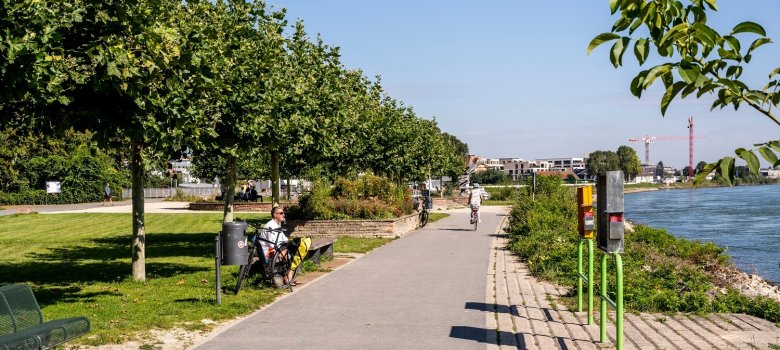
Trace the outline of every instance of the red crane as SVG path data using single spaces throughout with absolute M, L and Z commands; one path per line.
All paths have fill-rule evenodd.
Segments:
M 694 172 L 693 163 L 694 145 L 693 141 L 694 137 L 694 128 L 693 115 L 688 119 L 689 139 L 689 171 L 688 175 L 689 179 L 693 177 Z
M 633 142 L 644 142 L 645 160 L 645 164 L 650 164 L 649 149 L 649 145 L 655 141 L 670 140 L 683 140 L 687 139 L 689 142 L 689 172 L 688 176 L 693 176 L 693 164 L 694 144 L 693 142 L 696 137 L 694 137 L 694 126 L 693 117 L 691 116 L 688 120 L 689 135 L 687 137 L 683 136 L 647 136 L 639 138 L 629 138 L 628 141 Z

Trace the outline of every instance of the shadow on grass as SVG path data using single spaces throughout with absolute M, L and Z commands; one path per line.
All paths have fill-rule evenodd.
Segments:
M 30 283 L 38 285 L 44 285 L 59 289 L 66 293 L 69 284 L 76 283 L 105 282 L 119 282 L 131 277 L 131 265 L 128 253 L 128 258 L 121 261 L 112 261 L 88 263 L 48 262 L 30 262 L 11 264 L 0 264 L 0 284 L 11 283 Z M 170 263 L 151 263 L 147 261 L 146 266 L 147 278 L 163 278 L 209 270 L 209 267 L 198 267 L 186 264 Z
M 132 239 L 128 234 L 127 236 L 100 238 L 89 240 L 89 245 L 76 245 L 50 248 L 47 253 L 30 253 L 27 257 L 38 261 L 49 262 L 77 262 L 85 260 L 104 260 L 125 259 L 130 260 Z M 145 235 L 146 250 L 145 252 L 148 259 L 185 256 L 196 257 L 214 257 L 216 233 L 209 232 L 207 233 L 154 233 Z
M 67 300 L 71 298 L 82 300 L 88 300 L 94 296 L 78 294 L 81 288 L 72 284 L 103 282 L 119 282 L 131 277 L 131 239 L 129 235 L 120 237 L 98 238 L 87 240 L 84 244 L 55 247 L 44 253 L 30 253 L 23 262 L 0 262 L 0 285 L 8 283 L 29 283 L 33 285 L 40 302 L 45 304 L 47 300 Z M 146 278 L 163 278 L 209 270 L 210 266 L 197 266 L 185 263 L 158 262 L 154 260 L 175 257 L 214 258 L 215 233 L 155 233 L 146 235 Z

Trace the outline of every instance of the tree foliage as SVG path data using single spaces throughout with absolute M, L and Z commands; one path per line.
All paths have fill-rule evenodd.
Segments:
M 780 81 L 778 77 L 780 66 L 768 72 L 768 83 L 761 88 L 750 87 L 740 79 L 744 68 L 761 47 L 772 42 L 761 25 L 748 21 L 738 23 L 727 33 L 719 33 L 707 24 L 708 14 L 717 10 L 716 0 L 692 0 L 684 2 L 677 0 L 610 0 L 611 14 L 619 13 L 619 17 L 610 31 L 596 36 L 587 47 L 588 53 L 600 45 L 614 41 L 610 51 L 610 61 L 616 68 L 621 66 L 624 53 L 633 45 L 633 53 L 640 65 L 645 64 L 652 50 L 657 53 L 662 63 L 641 71 L 632 81 L 629 87 L 632 94 L 638 97 L 657 81 L 661 81 L 666 89 L 659 104 L 664 115 L 670 103 L 678 96 L 682 98 L 695 94 L 696 99 L 708 94 L 715 99 L 710 109 L 732 106 L 736 110 L 744 103 L 780 126 L 780 122 L 771 110 L 780 103 Z M 756 152 L 774 167 L 780 165 L 777 154 L 780 150 L 780 141 L 770 141 L 753 145 L 752 149 L 739 148 L 735 150 L 736 156 L 744 160 L 752 172 L 758 174 L 759 162 Z M 726 157 L 707 165 L 696 177 L 697 183 L 713 171 L 724 176 L 727 182 L 734 178 L 734 157 Z
M 598 150 L 590 153 L 586 162 L 586 169 L 589 175 L 594 176 L 599 173 L 609 171 L 621 170 L 621 166 L 620 159 L 615 151 L 604 151 Z
M 621 170 L 623 171 L 625 178 L 630 180 L 637 175 L 642 172 L 642 167 L 641 162 L 635 150 L 631 147 L 623 145 L 618 148 L 616 153 L 619 160 Z

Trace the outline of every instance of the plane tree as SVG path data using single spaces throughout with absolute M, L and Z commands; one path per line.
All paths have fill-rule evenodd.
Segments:
M 650 61 L 660 61 L 660 63 L 639 72 L 628 86 L 632 94 L 639 97 L 658 80 L 664 85 L 665 91 L 660 102 L 662 116 L 675 98 L 712 96 L 714 100 L 710 109 L 732 107 L 736 110 L 744 104 L 766 117 L 771 123 L 780 126 L 780 122 L 773 110 L 780 102 L 780 81 L 778 77 L 780 66 L 768 72 L 768 82 L 762 87 L 750 87 L 742 77 L 744 68 L 761 47 L 772 42 L 761 25 L 750 21 L 738 23 L 728 32 L 718 32 L 707 24 L 708 15 L 718 10 L 716 0 L 609 0 L 611 13 L 620 15 L 610 31 L 598 35 L 588 44 L 587 53 L 603 44 L 614 41 L 609 52 L 610 61 L 616 68 L 622 66 L 624 53 L 633 47 L 633 54 L 640 65 Z M 758 173 L 759 167 L 758 153 L 773 166 L 780 165 L 777 154 L 780 150 L 780 139 L 756 144 L 751 149 L 739 148 L 735 150 L 736 155 L 746 161 L 751 172 Z M 734 158 L 728 156 L 708 165 L 696 177 L 697 182 L 713 171 L 723 176 L 729 184 L 734 177 Z M 658 55 L 658 60 L 648 60 L 653 51 Z
M 185 103 L 189 94 L 203 84 L 199 62 L 191 49 L 192 43 L 183 40 L 181 28 L 183 3 L 172 0 L 139 1 L 125 2 L 54 2 L 24 1 L 8 4 L 0 22 L 0 54 L 5 58 L 0 61 L 0 114 L 3 122 L 41 132 L 69 130 L 91 130 L 100 144 L 108 148 L 129 147 L 132 187 L 132 278 L 141 281 L 145 280 L 145 244 L 143 184 L 144 157 L 159 150 L 172 150 L 207 129 L 207 121 L 199 111 L 188 109 Z
M 269 88 L 270 77 L 277 72 L 284 55 L 284 39 L 281 34 L 285 24 L 283 11 L 269 11 L 262 2 L 230 1 L 209 1 L 191 2 L 188 7 L 188 17 L 191 25 L 194 29 L 195 39 L 204 42 L 202 48 L 211 88 L 196 97 L 203 111 L 214 123 L 213 130 L 200 136 L 200 147 L 194 147 L 194 157 L 200 159 L 199 168 L 201 174 L 219 178 L 225 190 L 223 218 L 225 222 L 233 222 L 233 200 L 239 165 L 242 164 L 242 174 L 247 174 L 247 166 L 253 164 L 255 151 L 267 144 L 263 135 L 274 126 L 274 121 L 264 109 L 263 99 Z

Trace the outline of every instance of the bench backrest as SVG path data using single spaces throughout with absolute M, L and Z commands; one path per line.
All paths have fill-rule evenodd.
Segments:
M 43 323 L 43 318 L 42 313 L 33 293 L 29 286 L 22 284 L 13 284 L 0 287 L 0 335 L 13 333 Z

